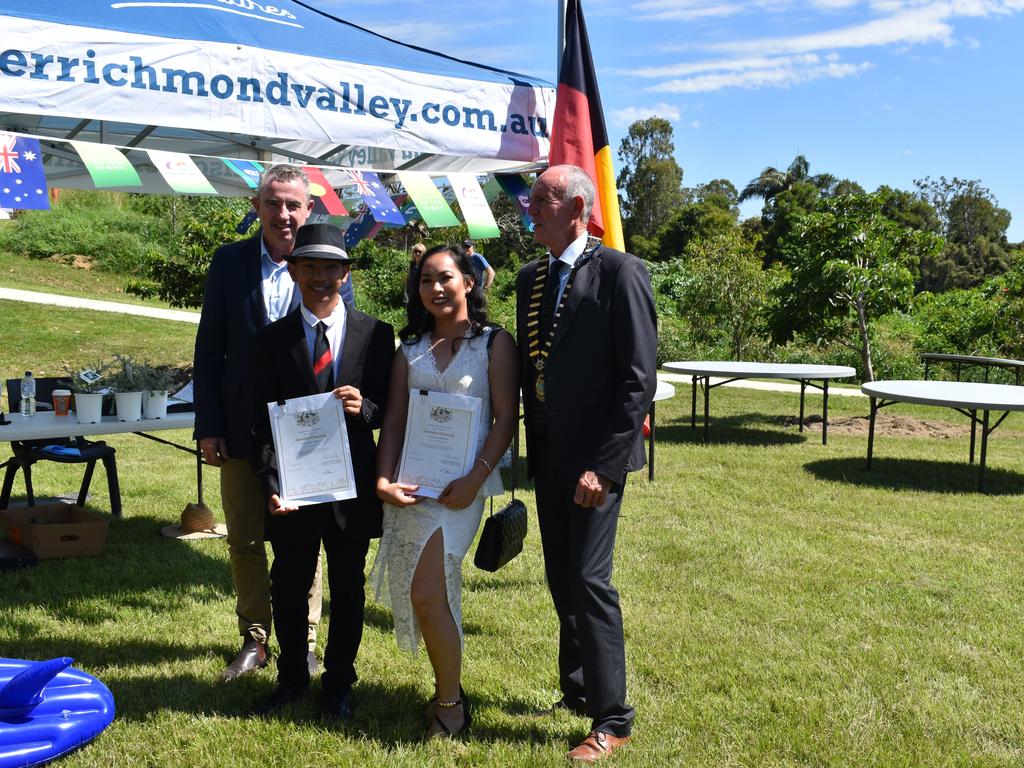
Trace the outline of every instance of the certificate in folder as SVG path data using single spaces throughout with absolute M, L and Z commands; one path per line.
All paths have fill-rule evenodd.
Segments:
M 321 394 L 291 399 L 281 404 L 272 402 L 267 404 L 278 465 L 279 493 L 286 506 L 300 506 L 354 498 L 356 494 L 354 474 L 342 401 L 329 392 Z
M 411 388 L 403 448 L 399 469 L 398 482 L 419 485 L 416 495 L 437 499 L 450 482 L 469 473 L 476 458 L 478 436 L 480 428 L 481 399 L 474 397 Z

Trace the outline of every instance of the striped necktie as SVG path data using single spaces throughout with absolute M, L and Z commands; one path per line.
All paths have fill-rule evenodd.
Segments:
M 329 342 L 326 335 L 327 325 L 320 321 L 316 327 L 316 335 L 313 354 L 313 369 L 318 389 L 322 392 L 327 392 L 334 389 L 334 383 L 333 358 Z

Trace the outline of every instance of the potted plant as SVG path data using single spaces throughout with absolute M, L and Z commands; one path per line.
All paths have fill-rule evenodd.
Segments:
M 168 365 L 155 366 L 144 361 L 136 366 L 137 375 L 139 376 L 143 393 L 143 414 L 146 419 L 156 419 L 165 418 L 167 413 L 167 402 L 169 389 L 174 385 L 177 369 Z
M 114 355 L 118 366 L 108 377 L 106 383 L 113 390 L 116 406 L 116 413 L 119 421 L 139 421 L 142 416 L 143 387 L 138 364 L 130 357 L 123 355 Z
M 73 394 L 76 416 L 79 423 L 98 423 L 102 420 L 103 410 L 103 398 L 107 391 L 106 377 L 110 370 L 112 363 L 105 361 L 99 361 L 93 365 L 79 368 L 64 365 L 70 379 L 69 386 Z

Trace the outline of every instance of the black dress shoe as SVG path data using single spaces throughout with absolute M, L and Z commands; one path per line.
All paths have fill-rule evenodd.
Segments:
M 354 715 L 354 705 L 350 689 L 341 693 L 325 691 L 322 702 L 322 711 L 325 717 L 332 720 L 345 723 L 353 721 Z
M 307 656 L 307 665 L 310 678 L 312 678 L 319 674 L 319 666 L 317 658 L 313 651 L 308 651 Z
M 308 685 L 291 685 L 279 684 L 270 695 L 258 701 L 251 712 L 258 716 L 265 716 L 275 714 L 287 706 L 302 700 L 308 691 Z
M 232 662 L 221 672 L 221 679 L 225 681 L 231 681 L 252 670 L 266 667 L 272 657 L 266 644 L 252 638 L 248 638 L 244 641 L 240 651 Z

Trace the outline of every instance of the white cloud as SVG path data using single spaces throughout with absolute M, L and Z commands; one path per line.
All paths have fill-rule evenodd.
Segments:
M 661 102 L 649 107 L 630 107 L 623 109 L 615 110 L 610 113 L 612 123 L 617 126 L 625 126 L 630 125 L 634 122 L 654 116 L 661 117 L 673 122 L 678 122 L 682 115 L 678 108 L 668 104 Z
M 646 90 L 656 92 L 683 93 L 693 93 L 717 91 L 725 88 L 736 87 L 751 89 L 769 87 L 785 87 L 824 78 L 845 78 L 870 68 L 870 64 L 844 64 L 832 62 L 823 64 L 814 64 L 809 66 L 786 64 L 753 68 L 739 71 L 717 72 L 699 75 L 690 78 L 671 80 L 650 87 Z
M 712 17 L 724 17 L 743 13 L 748 9 L 741 3 L 730 3 L 719 0 L 645 0 L 631 5 L 631 10 L 637 19 L 643 21 L 663 21 L 667 20 L 682 21 Z
M 689 124 L 691 128 L 696 129 L 700 129 L 701 125 L 700 121 L 696 120 L 694 120 Z

